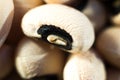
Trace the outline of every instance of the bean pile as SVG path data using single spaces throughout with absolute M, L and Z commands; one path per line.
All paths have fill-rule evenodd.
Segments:
M 0 17 L 0 80 L 120 80 L 120 0 L 4 0 L 0 2 L 0 12 L 1 10 Z

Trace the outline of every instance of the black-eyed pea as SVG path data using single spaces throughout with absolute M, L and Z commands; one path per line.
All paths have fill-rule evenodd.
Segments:
M 79 11 L 75 9 L 74 8 L 59 4 L 45 4 L 47 5 L 40 6 L 31 10 L 26 13 L 22 20 L 22 29 L 25 35 L 39 39 L 41 39 L 47 42 L 48 43 L 52 44 L 59 47 L 60 48 L 69 52 L 73 52 L 76 53 L 80 51 L 87 51 L 92 45 L 94 41 L 94 31 L 93 27 L 91 23 L 85 15 Z
M 108 28 L 102 32 L 101 32 L 96 41 L 96 47 L 98 50 L 100 54 L 100 56 L 101 54 L 103 58 L 108 62 L 110 63 L 108 64 L 110 64 L 119 68 L 120 68 L 120 63 L 118 62 L 120 59 L 120 27 L 110 27 Z
M 60 80 L 62 79 L 62 75 L 63 67 L 65 63 L 65 56 L 62 51 L 56 48 L 52 45 L 52 46 L 42 41 L 38 41 L 42 43 L 39 44 L 37 41 L 27 38 L 23 38 L 25 39 L 22 39 L 18 46 L 16 53 L 16 54 L 15 60 L 16 68 L 21 77 L 25 79 L 36 80 L 40 80 L 44 78 L 44 77 L 55 78 L 55 80 Z M 54 77 L 51 77 L 52 76 Z
M 93 51 L 89 51 L 87 52 L 81 52 L 81 54 L 71 54 L 71 55 L 68 60 L 65 66 L 63 76 L 64 74 L 63 78 L 64 76 L 64 80 L 106 80 L 106 73 L 104 64 L 100 58 L 96 57 L 95 53 Z
M 7 37 L 11 27 L 13 17 L 14 11 L 14 9 L 13 0 L 4 0 L 0 2 L 0 48 L 6 39 L 6 37 Z

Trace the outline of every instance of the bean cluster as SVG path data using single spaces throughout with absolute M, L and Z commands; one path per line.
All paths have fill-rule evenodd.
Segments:
M 0 80 L 120 80 L 120 0 L 4 0 L 0 2 L 0 12 L 1 10 L 0 17 Z

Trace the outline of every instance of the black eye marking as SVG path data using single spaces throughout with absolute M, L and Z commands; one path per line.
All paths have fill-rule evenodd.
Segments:
M 48 36 L 51 35 L 55 35 L 60 37 L 67 41 L 67 45 L 66 46 L 54 44 L 55 45 L 64 49 L 71 50 L 72 48 L 72 43 L 73 41 L 71 35 L 64 30 L 59 28 L 60 27 L 57 27 L 53 25 L 43 25 L 38 29 L 37 33 L 41 35 L 41 39 L 43 39 L 43 40 L 48 42 L 49 43 L 50 43 L 47 39 Z
M 29 79 L 32 80 L 58 80 L 58 76 L 56 75 L 46 75 L 44 76 L 36 77 Z

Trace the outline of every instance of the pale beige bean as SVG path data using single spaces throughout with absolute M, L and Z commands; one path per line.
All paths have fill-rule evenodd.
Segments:
M 16 67 L 18 72 L 22 78 L 27 79 L 38 79 L 42 76 L 49 75 L 55 75 L 61 80 L 63 67 L 64 65 L 65 56 L 64 56 L 63 52 L 53 46 L 49 45 L 42 41 L 39 41 L 40 43 L 37 42 L 28 38 L 25 38 L 19 43 L 15 60 Z
M 102 61 L 97 57 L 96 56 L 94 53 L 95 52 L 87 51 L 89 52 L 85 52 L 80 54 L 72 54 L 68 60 L 68 61 L 65 66 L 64 71 L 64 80 L 106 80 L 106 73 L 104 65 Z
M 13 63 L 12 56 L 13 55 L 12 52 L 13 52 L 11 47 L 7 45 L 3 45 L 0 49 L 0 80 L 5 77 L 9 74 L 10 74 L 10 70 L 11 71 L 13 67 Z
M 106 61 L 110 63 L 110 64 L 119 68 L 120 68 L 120 63 L 118 62 L 120 59 L 120 27 L 111 27 L 105 30 L 101 33 L 100 34 L 97 39 L 96 44 L 96 46 L 99 52 Z
M 21 28 L 21 20 L 24 14 L 29 10 L 37 6 L 39 6 L 43 4 L 44 4 L 42 0 L 13 0 L 14 2 L 15 8 L 15 12 L 13 20 L 12 27 L 10 33 L 6 42 L 13 45 L 16 45 L 23 36 L 24 36 L 22 31 Z
M 22 23 L 22 29 L 25 35 L 29 36 L 30 37 L 40 38 L 45 41 L 49 43 L 57 46 L 64 50 L 69 51 L 67 52 L 72 52 L 87 51 L 92 45 L 94 41 L 94 32 L 92 24 L 90 22 L 86 16 L 79 11 L 75 9 L 74 8 L 59 4 L 45 4 L 47 5 L 40 6 L 31 10 L 27 13 L 25 15 L 23 18 Z
M 105 9 L 101 3 L 99 1 L 95 0 L 89 0 L 87 4 L 83 10 L 82 11 L 90 20 L 91 21 L 96 32 L 100 31 L 104 26 L 106 22 L 106 14 Z
M 0 48 L 1 46 L 4 42 L 10 30 L 13 17 L 14 11 L 14 9 L 13 0 L 1 0 L 0 3 Z

